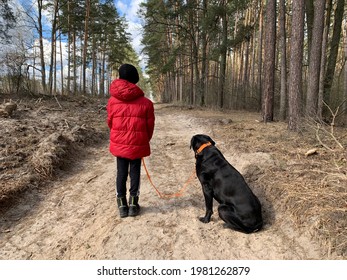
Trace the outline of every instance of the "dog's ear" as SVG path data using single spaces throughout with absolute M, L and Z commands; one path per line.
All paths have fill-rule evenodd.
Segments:
M 190 144 L 190 149 L 192 149 L 195 136 L 194 135 L 191 139 Z

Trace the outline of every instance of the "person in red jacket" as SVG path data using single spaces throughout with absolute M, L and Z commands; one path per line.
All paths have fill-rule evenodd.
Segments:
M 107 106 L 107 122 L 110 129 L 110 151 L 117 159 L 117 177 L 116 181 L 117 201 L 120 217 L 137 216 L 140 210 L 139 201 L 140 174 L 141 166 L 141 158 L 145 157 L 150 155 L 150 141 L 153 135 L 155 118 L 154 113 L 154 107 L 152 101 L 145 97 L 141 88 L 136 85 L 139 80 L 138 70 L 132 65 L 128 64 L 122 64 L 119 69 L 119 78 L 114 80 L 110 86 L 110 96 Z M 128 206 L 126 194 L 127 195 L 126 185 L 128 174 L 130 177 L 130 187 L 129 191 L 130 195 Z

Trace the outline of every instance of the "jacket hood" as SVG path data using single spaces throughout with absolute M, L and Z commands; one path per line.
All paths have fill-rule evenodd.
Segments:
M 142 96 L 144 96 L 144 93 L 141 88 L 140 88 L 135 84 L 123 79 L 116 79 L 111 83 L 110 90 L 110 95 L 122 101 L 131 101 L 136 99 Z

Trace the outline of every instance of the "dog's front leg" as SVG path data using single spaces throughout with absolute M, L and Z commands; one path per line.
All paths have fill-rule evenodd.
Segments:
M 211 219 L 211 217 L 213 213 L 213 189 L 206 184 L 202 185 L 205 202 L 206 212 L 204 217 L 200 217 L 199 220 L 204 223 L 209 223 Z

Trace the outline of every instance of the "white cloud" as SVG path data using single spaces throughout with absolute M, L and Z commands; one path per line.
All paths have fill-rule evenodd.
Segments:
M 126 18 L 131 22 L 138 22 L 139 20 L 137 14 L 141 3 L 145 1 L 141 0 L 119 0 L 117 1 L 116 2 L 116 6 L 121 15 L 125 15 Z
M 128 5 L 122 1 L 116 1 L 116 7 L 118 11 L 121 15 L 126 14 Z
M 125 17 L 128 23 L 128 31 L 131 35 L 132 43 L 134 49 L 140 57 L 141 66 L 144 70 L 145 59 L 141 56 L 142 44 L 141 46 L 142 34 L 142 26 L 139 19 L 138 14 L 139 9 L 141 4 L 145 0 L 117 0 L 116 3 L 116 7 L 121 16 Z

